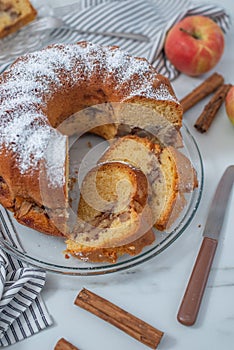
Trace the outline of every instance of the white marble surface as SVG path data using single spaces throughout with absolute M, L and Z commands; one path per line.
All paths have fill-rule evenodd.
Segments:
M 120 350 L 133 350 L 147 349 L 147 347 L 110 325 L 90 314 L 74 306 L 73 301 L 81 288 L 85 287 L 108 299 L 165 332 L 164 336 L 158 349 L 165 350 L 208 350 L 233 349 L 234 339 L 234 231 L 234 192 L 232 194 L 217 251 L 199 315 L 196 324 L 191 327 L 186 327 L 177 322 L 176 316 L 180 302 L 202 239 L 202 233 L 210 201 L 218 181 L 225 168 L 229 165 L 234 163 L 234 128 L 228 120 L 223 105 L 215 121 L 207 134 L 200 134 L 194 129 L 193 125 L 205 102 L 202 102 L 185 114 L 184 121 L 197 141 L 203 158 L 205 175 L 204 191 L 199 208 L 191 224 L 179 239 L 165 251 L 148 262 L 127 271 L 104 276 L 78 277 L 68 277 L 48 273 L 46 286 L 43 291 L 43 296 L 49 311 L 54 320 L 54 325 L 28 339 L 8 348 L 12 350 L 52 349 L 59 338 L 64 337 L 82 350 Z M 221 62 L 216 66 L 215 70 L 223 74 L 227 82 L 234 84 L 234 71 L 233 67 L 234 57 L 234 26 L 226 36 L 226 48 Z M 201 78 L 192 78 L 181 75 L 173 84 L 176 93 L 179 98 L 183 96 L 200 82 Z M 223 0 L 222 4 L 234 18 L 234 5 L 233 0 Z M 54 5 L 71 3 L 75 1 L 51 0 L 47 2 Z

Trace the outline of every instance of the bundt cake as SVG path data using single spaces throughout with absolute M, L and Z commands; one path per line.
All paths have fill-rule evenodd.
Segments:
M 141 170 L 134 168 L 130 165 L 123 162 L 117 162 L 100 163 L 87 173 L 82 183 L 80 200 L 78 210 L 78 220 L 77 225 L 67 241 L 67 248 L 66 252 L 82 259 L 88 258 L 97 261 L 105 260 L 115 262 L 117 257 L 125 253 L 136 254 L 147 244 L 151 244 L 154 240 L 154 236 L 151 230 L 152 226 L 152 222 L 151 211 L 147 204 L 148 194 L 148 182 L 146 177 Z
M 25 25 L 32 21 L 36 17 L 37 13 L 35 9 L 28 0 L 0 0 L 0 39 L 18 30 Z
M 153 126 L 158 115 L 173 125 L 176 129 L 180 128 L 182 121 L 182 109 L 175 95 L 168 79 L 158 74 L 155 70 L 145 59 L 135 58 L 115 47 L 104 47 L 86 42 L 81 42 L 76 44 L 64 45 L 52 45 L 40 51 L 24 55 L 16 60 L 7 71 L 0 76 L 0 203 L 12 211 L 19 222 L 30 227 L 48 234 L 62 236 L 67 236 L 67 218 L 69 170 L 67 137 L 58 128 L 69 116 L 90 106 L 104 104 L 109 106 L 108 122 L 100 126 L 98 108 L 93 108 L 88 120 L 88 125 L 93 131 L 106 138 L 117 137 L 121 119 L 116 114 L 118 109 L 111 107 L 113 102 L 119 105 L 142 105 L 152 111 L 147 119 Z

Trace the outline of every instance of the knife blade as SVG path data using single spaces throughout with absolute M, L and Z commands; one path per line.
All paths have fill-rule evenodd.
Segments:
M 202 299 L 216 250 L 225 216 L 225 213 L 232 188 L 234 180 L 234 165 L 230 165 L 225 171 L 219 182 L 210 207 L 209 212 L 203 233 L 203 240 L 196 260 L 184 295 L 177 315 L 177 320 L 181 323 L 187 326 L 193 325 L 196 321 Z

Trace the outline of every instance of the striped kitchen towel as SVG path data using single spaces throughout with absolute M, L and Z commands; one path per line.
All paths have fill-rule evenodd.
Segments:
M 43 288 L 45 281 L 45 272 L 39 269 L 29 267 L 25 267 L 22 263 L 6 253 L 0 250 L 0 346 L 6 346 L 11 345 L 32 335 L 38 332 L 52 324 L 51 318 L 40 295 L 41 289 Z
M 80 35 L 74 32 L 62 30 L 56 30 L 51 33 L 50 41 L 55 42 L 75 42 L 81 40 L 85 40 L 106 45 L 118 45 L 124 50 L 136 56 L 145 57 L 155 66 L 159 73 L 163 74 L 171 80 L 176 78 L 179 73 L 174 67 L 166 58 L 163 49 L 165 39 L 167 31 L 177 22 L 186 16 L 197 15 L 203 15 L 208 16 L 220 25 L 225 33 L 230 25 L 230 17 L 223 8 L 218 5 L 199 3 L 194 4 L 191 0 L 136 0 L 132 1 L 128 0 L 81 0 L 78 4 L 73 4 L 72 7 L 55 8 L 55 15 L 60 16 L 70 25 L 82 29 L 96 31 L 134 32 L 143 34 L 149 36 L 150 42 L 148 43 L 135 41 L 127 39 L 104 37 L 100 35 Z
M 166 59 L 163 48 L 167 31 L 177 22 L 186 16 L 197 15 L 203 15 L 208 16 L 220 25 L 225 33 L 230 25 L 230 18 L 225 9 L 218 5 L 199 3 L 194 4 L 191 0 L 80 0 L 71 5 L 67 5 L 53 9 L 49 7 L 46 0 L 32 0 L 38 10 L 39 17 L 50 16 L 62 17 L 67 24 L 85 30 L 99 31 L 132 32 L 143 34 L 147 36 L 150 40 L 148 43 L 135 41 L 129 39 L 106 37 L 99 35 L 82 35 L 70 30 L 59 29 L 50 31 L 45 31 L 32 35 L 32 31 L 25 27 L 9 40 L 7 37 L 0 42 L 0 71 L 3 71 L 17 56 L 40 49 L 45 46 L 55 43 L 73 43 L 78 41 L 85 40 L 104 45 L 116 45 L 135 56 L 147 58 L 159 72 L 172 80 L 180 74 L 171 63 Z
M 45 283 L 46 274 L 44 270 L 28 266 L 1 249 L 0 250 L 0 347 L 11 345 L 32 335 L 44 329 L 52 324 L 52 320 L 41 297 L 40 293 Z M 0 233 L 2 237 L 14 247 L 18 247 L 21 252 L 20 242 L 14 234 L 14 228 L 7 211 L 0 211 Z

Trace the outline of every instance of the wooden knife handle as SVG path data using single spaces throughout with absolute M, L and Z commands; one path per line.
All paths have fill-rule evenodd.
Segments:
M 205 237 L 203 241 L 198 255 L 189 281 L 183 298 L 177 315 L 177 318 L 179 322 L 187 326 L 191 326 L 195 323 L 201 302 L 206 285 L 212 263 L 215 253 L 218 241 L 217 240 Z

